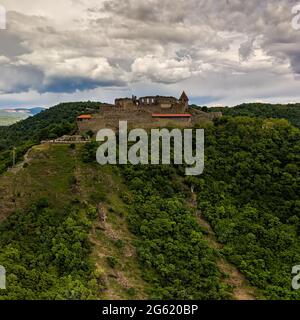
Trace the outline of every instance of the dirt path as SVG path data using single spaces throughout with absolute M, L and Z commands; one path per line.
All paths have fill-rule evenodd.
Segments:
M 256 298 L 255 289 L 251 287 L 246 279 L 235 266 L 230 263 L 224 258 L 220 257 L 217 261 L 218 266 L 221 271 L 227 275 L 227 278 L 225 279 L 225 283 L 233 287 L 233 295 L 236 300 L 255 300 Z M 222 249 L 222 244 L 218 243 L 217 238 L 216 240 L 215 234 L 211 227 L 203 218 L 200 211 L 196 211 L 197 219 L 199 223 L 206 233 L 205 237 L 209 244 L 209 246 L 217 250 Z
M 255 289 L 249 285 L 247 280 L 239 270 L 220 255 L 220 256 L 217 260 L 217 264 L 221 272 L 223 272 L 227 276 L 224 281 L 227 284 L 233 287 L 233 295 L 234 299 L 239 300 L 255 300 L 256 296 Z M 209 223 L 204 219 L 200 210 L 196 210 L 197 221 L 202 228 L 205 232 L 205 237 L 210 247 L 218 251 L 222 249 L 223 246 L 217 240 L 214 232 L 211 227 Z M 195 208 L 197 203 L 195 194 L 193 194 L 191 202 L 191 206 Z
M 30 162 L 29 153 L 31 152 L 32 148 L 30 148 L 25 154 L 23 157 L 23 161 L 17 164 L 13 167 L 8 169 L 8 172 L 16 174 L 21 170 L 23 169 L 24 165 Z

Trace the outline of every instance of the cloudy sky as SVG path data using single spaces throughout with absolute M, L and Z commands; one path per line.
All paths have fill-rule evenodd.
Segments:
M 0 32 L 0 107 L 50 106 L 62 101 L 94 100 L 112 102 L 115 97 L 137 95 L 158 94 L 179 96 L 182 90 L 186 90 L 192 102 L 204 105 L 233 105 L 250 101 L 285 102 L 300 101 L 300 30 L 292 28 L 292 7 L 298 4 L 300 13 L 300 0 L 121 0 L 0 0 L 0 4 L 6 9 L 7 29 Z

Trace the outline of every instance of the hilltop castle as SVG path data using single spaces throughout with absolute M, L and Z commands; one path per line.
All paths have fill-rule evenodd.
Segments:
M 136 96 L 132 96 L 132 98 L 120 98 L 115 100 L 115 105 L 116 107 L 125 109 L 128 108 L 130 109 L 134 107 L 147 108 L 158 111 L 162 111 L 164 110 L 169 112 L 170 111 L 178 113 L 185 113 L 188 109 L 188 102 L 189 100 L 184 90 L 181 96 L 178 100 L 174 97 L 156 96 L 148 96 L 142 97 L 138 99 Z
M 204 121 L 212 120 L 223 115 L 220 113 L 206 113 L 189 107 L 189 99 L 184 90 L 179 99 L 174 97 L 156 96 L 148 96 L 137 98 L 136 96 L 132 96 L 132 98 L 117 98 L 114 105 L 104 104 L 99 107 L 99 111 L 92 114 L 87 114 L 79 116 L 77 119 L 78 128 L 80 133 L 91 131 L 96 132 L 103 128 L 117 129 L 119 125 L 119 121 L 127 121 L 130 128 L 131 127 L 147 128 L 172 126 L 181 127 L 191 127 L 202 119 Z

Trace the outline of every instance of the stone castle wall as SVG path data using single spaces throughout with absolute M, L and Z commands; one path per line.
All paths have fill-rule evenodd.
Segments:
M 100 108 L 99 112 L 92 115 L 92 119 L 78 122 L 77 121 L 79 133 L 82 134 L 90 130 L 95 133 L 101 129 L 105 128 L 117 130 L 119 126 L 119 121 L 128 121 L 128 128 L 145 128 L 145 129 L 157 127 L 190 127 L 196 124 L 213 120 L 222 116 L 222 112 L 207 113 L 197 110 L 192 109 L 186 112 L 192 114 L 192 118 L 153 118 L 152 113 L 169 113 L 167 114 L 181 113 L 178 109 L 174 108 L 167 110 L 169 111 L 163 110 L 158 106 L 146 107 L 139 107 L 135 106 L 128 109 L 114 106 L 105 106 Z

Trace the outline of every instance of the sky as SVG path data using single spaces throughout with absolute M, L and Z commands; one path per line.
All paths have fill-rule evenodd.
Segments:
M 17 107 L 51 106 L 61 102 L 89 100 L 107 102 L 113 102 L 116 97 L 152 95 L 179 96 L 184 89 L 190 98 L 190 103 L 212 106 L 231 106 L 248 102 L 264 102 L 279 103 L 300 102 L 300 29 L 293 27 L 292 21 L 297 22 L 297 7 L 300 14 L 300 0 L 121 0 L 0 0 L 0 4 L 6 11 L 6 29 L 0 31 L 0 108 Z M 296 11 L 291 9 L 297 4 Z

